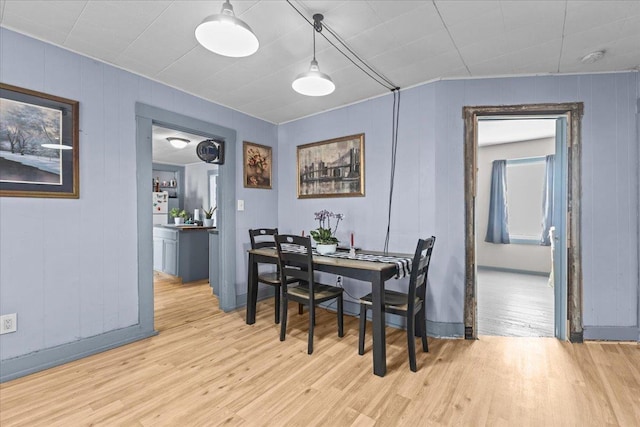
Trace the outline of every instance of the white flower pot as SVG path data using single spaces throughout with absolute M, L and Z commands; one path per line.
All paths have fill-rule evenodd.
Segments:
M 316 251 L 320 254 L 322 255 L 335 253 L 337 248 L 337 244 L 317 244 L 316 247 Z
M 213 218 L 208 218 L 203 219 L 203 226 L 206 227 L 213 227 Z
M 176 225 L 180 225 L 184 223 L 184 218 L 180 217 L 176 217 L 175 216 L 174 221 Z

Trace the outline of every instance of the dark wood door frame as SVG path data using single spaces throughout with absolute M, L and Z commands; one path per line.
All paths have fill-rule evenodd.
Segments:
M 574 103 L 546 104 L 530 104 L 503 106 L 463 106 L 463 117 L 465 124 L 465 145 L 464 149 L 465 177 L 465 288 L 464 315 L 465 339 L 477 339 L 476 247 L 475 212 L 475 202 L 477 178 L 477 151 L 478 117 L 482 116 L 537 115 L 565 115 L 568 121 L 567 138 L 568 183 L 567 188 L 568 193 L 567 232 L 567 315 L 569 339 L 572 342 L 583 342 L 582 301 L 581 236 L 580 232 L 581 216 L 581 121 L 583 113 L 583 102 Z

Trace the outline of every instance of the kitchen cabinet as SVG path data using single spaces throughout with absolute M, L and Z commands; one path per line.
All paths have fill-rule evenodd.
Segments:
M 155 270 L 181 277 L 183 282 L 188 282 L 209 278 L 209 233 L 210 227 L 162 225 L 155 225 L 153 231 L 153 266 Z
M 178 244 L 177 240 L 164 239 L 163 244 L 163 263 L 164 271 L 169 274 L 179 276 L 178 267 Z
M 159 271 L 173 275 L 178 276 L 178 231 L 154 227 L 153 240 L 153 269 Z
M 153 241 L 153 269 L 157 271 L 164 271 L 164 264 L 163 259 L 164 254 L 163 249 L 163 245 L 164 239 L 154 236 Z

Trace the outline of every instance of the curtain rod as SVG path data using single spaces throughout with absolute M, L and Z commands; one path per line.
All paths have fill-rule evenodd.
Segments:
M 527 163 L 540 162 L 545 161 L 546 157 L 546 155 L 542 155 L 544 156 L 535 156 L 525 157 L 510 159 L 506 159 L 507 163 L 507 165 L 510 163 Z

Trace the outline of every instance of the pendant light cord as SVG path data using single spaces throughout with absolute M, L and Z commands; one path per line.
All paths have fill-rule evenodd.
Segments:
M 286 2 L 310 25 L 326 39 L 331 45 L 354 65 L 379 84 L 391 91 L 399 90 L 400 88 L 383 75 L 368 64 L 359 56 L 325 23 L 319 28 L 317 28 L 314 22 L 310 20 L 289 0 Z M 359 64 L 339 47 L 322 32 L 322 28 L 326 28 L 329 33 L 354 57 L 362 64 Z
M 329 25 L 325 23 L 324 26 L 331 35 L 352 55 L 361 63 L 365 66 L 381 80 L 385 83 L 380 83 L 377 79 L 376 81 L 386 88 L 392 91 L 398 87 L 389 79 L 381 73 L 375 69 L 366 62 L 352 49 L 348 45 L 337 33 L 333 31 Z M 347 55 L 345 55 L 351 62 L 355 64 Z
M 319 31 L 315 28 L 315 24 L 312 29 L 313 33 L 313 60 L 316 61 L 316 31 Z
M 392 124 L 392 136 L 391 159 L 391 164 L 390 181 L 388 207 L 387 226 L 384 247 L 384 253 L 388 254 L 388 249 L 390 234 L 391 214 L 393 195 L 396 164 L 399 122 L 400 102 L 400 90 L 398 89 L 393 91 L 393 108 L 392 117 L 393 115 Z
M 393 93 L 392 132 L 390 181 L 388 205 L 387 224 L 384 247 L 384 252 L 388 254 L 388 249 L 390 237 L 391 214 L 393 197 L 396 163 L 398 138 L 400 103 L 400 87 L 396 85 L 389 79 L 381 73 L 376 70 L 364 60 L 352 49 L 347 44 L 342 38 L 325 23 L 313 22 L 306 17 L 290 0 L 286 2 L 308 23 L 314 28 L 314 61 L 316 48 L 315 41 L 315 31 L 321 34 L 331 45 L 354 65 L 362 71 L 373 80 Z M 322 32 L 322 28 L 326 28 L 328 33 L 344 48 L 339 47 Z

